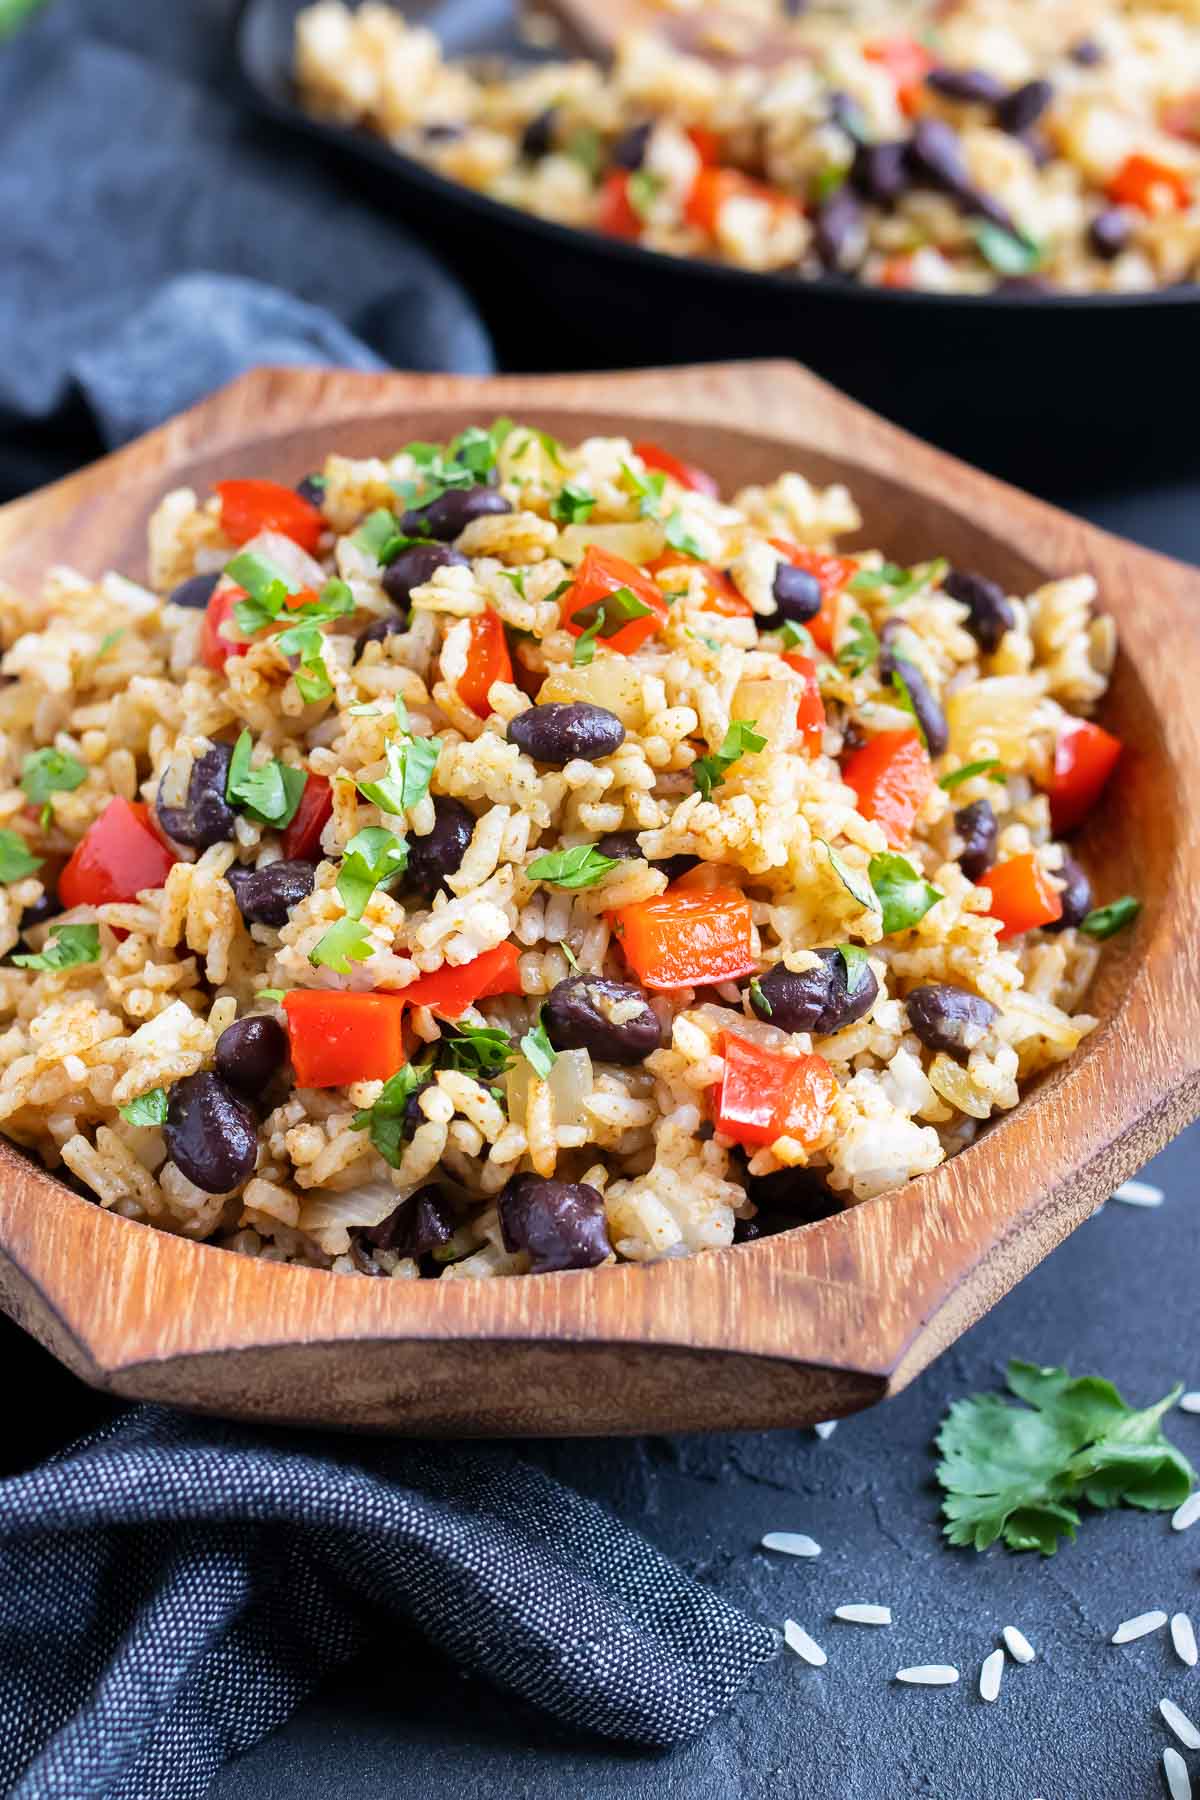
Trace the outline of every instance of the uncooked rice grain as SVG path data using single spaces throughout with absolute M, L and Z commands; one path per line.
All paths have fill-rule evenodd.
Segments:
M 1036 1652 L 1026 1636 L 1017 1627 L 1009 1625 L 1003 1628 L 1002 1637 L 1009 1653 L 1018 1664 L 1029 1664 L 1035 1660 Z
M 828 1661 L 827 1655 L 806 1630 L 793 1620 L 787 1619 L 784 1625 L 784 1637 L 787 1644 L 802 1660 L 814 1667 L 824 1667 Z
M 957 1669 L 949 1665 L 918 1665 L 904 1668 L 897 1671 L 895 1678 L 899 1683 L 924 1686 L 946 1686 L 956 1684 L 960 1677 Z
M 1122 1622 L 1117 1628 L 1110 1641 L 1114 1644 L 1122 1644 L 1134 1641 L 1161 1629 L 1168 1622 L 1166 1613 L 1158 1610 L 1154 1610 L 1133 1617 Z
M 981 1667 L 979 1683 L 979 1691 L 981 1699 L 990 1703 L 998 1700 L 1004 1671 L 1004 1651 L 998 1648 L 986 1656 Z
M 1195 1667 L 1198 1659 L 1197 1644 L 1193 1624 L 1188 1614 L 1178 1611 L 1171 1617 L 1170 1626 L 1173 1644 L 1177 1655 L 1186 1666 Z
M 783 1553 L 792 1556 L 804 1558 L 815 1558 L 821 1554 L 821 1547 L 809 1535 L 785 1532 L 773 1532 L 765 1535 L 761 1541 L 764 1549 Z
M 1200 1749 L 1200 1731 L 1174 1701 L 1168 1698 L 1162 1698 L 1159 1703 L 1160 1713 L 1169 1728 L 1186 1748 L 1192 1750 Z

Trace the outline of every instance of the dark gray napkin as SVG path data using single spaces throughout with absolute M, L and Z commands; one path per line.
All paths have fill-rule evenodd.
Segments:
M 776 1636 L 694 1581 L 616 1519 L 501 1446 L 398 1443 L 255 1431 L 144 1407 L 133 1411 L 37 1470 L 0 1483 L 0 1790 L 20 1800 L 194 1800 L 224 1762 L 280 1722 L 324 1672 L 370 1641 L 386 1661 L 400 1622 L 412 1623 L 456 1660 L 578 1729 L 649 1745 L 669 1745 L 701 1730 L 776 1649 Z
M 461 289 L 430 255 L 314 151 L 247 119 L 236 103 L 225 0 L 52 0 L 30 25 L 0 48 L 0 217 L 5 225 L 0 284 L 0 499 L 49 479 L 187 404 L 257 361 L 325 362 L 487 374 L 494 365 L 486 333 Z

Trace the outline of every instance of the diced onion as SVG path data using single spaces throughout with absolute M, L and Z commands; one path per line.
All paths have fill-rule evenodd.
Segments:
M 583 1101 L 593 1090 L 593 1076 L 590 1055 L 585 1049 L 558 1051 L 547 1080 L 554 1102 L 556 1120 L 562 1124 L 575 1124 L 582 1118 Z M 525 1125 L 529 1088 L 532 1070 L 527 1060 L 522 1055 L 508 1071 L 506 1079 L 509 1118 L 512 1123 L 521 1126 Z
M 928 1071 L 929 1082 L 937 1092 L 955 1108 L 971 1117 L 982 1120 L 991 1117 L 991 1100 L 982 1096 L 966 1070 L 946 1054 L 938 1053 Z
M 963 763 L 986 756 L 996 756 L 1005 765 L 1019 769 L 1024 766 L 1037 708 L 1042 696 L 1042 683 L 1026 675 L 986 677 L 951 694 L 945 707 L 953 751 Z
M 388 1179 L 378 1179 L 366 1182 L 345 1192 L 318 1190 L 310 1191 L 302 1200 L 300 1211 L 300 1230 L 307 1231 L 337 1227 L 369 1227 L 381 1224 L 400 1203 L 403 1196 Z
M 651 519 L 628 523 L 588 524 L 569 525 L 560 532 L 556 553 L 563 562 L 572 565 L 581 561 L 588 547 L 593 544 L 640 566 L 654 560 L 664 548 L 665 536 L 662 527 Z
M 800 684 L 789 679 L 772 677 L 761 679 L 743 679 L 733 692 L 730 710 L 731 719 L 753 721 L 755 731 L 767 739 L 768 749 L 787 750 L 794 744 L 797 734 L 797 719 Z
M 636 729 L 645 724 L 645 709 L 642 696 L 642 676 L 625 657 L 615 654 L 600 654 L 591 664 L 577 668 L 563 668 L 552 671 L 543 682 L 538 694 L 538 704 L 584 701 L 602 706 L 616 715 L 627 728 Z

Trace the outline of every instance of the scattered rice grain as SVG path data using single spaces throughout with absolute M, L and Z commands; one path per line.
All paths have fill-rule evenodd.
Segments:
M 1175 1510 L 1171 1522 L 1175 1531 L 1183 1531 L 1191 1527 L 1200 1517 L 1200 1490 L 1197 1490 Z
M 1123 1621 L 1117 1628 L 1110 1641 L 1114 1644 L 1122 1644 L 1134 1641 L 1160 1629 L 1167 1624 L 1167 1614 L 1160 1610 L 1152 1610 Z
M 1163 1753 L 1163 1768 L 1169 1791 L 1172 1800 L 1192 1800 L 1192 1787 L 1183 1757 L 1173 1748 L 1166 1748 Z
M 1151 1184 L 1131 1180 L 1121 1185 L 1111 1196 L 1114 1200 L 1130 1206 L 1151 1209 L 1161 1207 L 1165 1198 L 1163 1190 Z
M 1200 1732 L 1178 1705 L 1168 1698 L 1162 1698 L 1158 1704 L 1161 1715 L 1168 1727 L 1185 1747 L 1190 1750 L 1200 1749 Z
M 918 1665 L 904 1668 L 896 1672 L 895 1679 L 899 1682 L 912 1685 L 941 1686 L 953 1685 L 959 1681 L 959 1671 L 951 1665 Z
M 989 1703 L 995 1702 L 999 1697 L 1004 1667 L 1004 1650 L 996 1649 L 985 1658 L 981 1668 L 979 1684 L 979 1693 L 982 1700 Z
M 889 1626 L 894 1622 L 890 1607 L 874 1604 L 846 1604 L 835 1608 L 834 1618 L 842 1621 L 874 1626 Z
M 1175 1650 L 1181 1661 L 1188 1667 L 1195 1667 L 1198 1659 L 1197 1644 L 1192 1622 L 1186 1613 L 1179 1612 L 1171 1617 L 1170 1627 L 1172 1639 Z
M 804 1534 L 784 1532 L 773 1532 L 765 1535 L 761 1542 L 764 1549 L 780 1552 L 787 1555 L 808 1558 L 813 1558 L 821 1555 L 821 1547 L 814 1539 Z
M 787 1644 L 794 1652 L 810 1665 L 816 1667 L 825 1666 L 828 1660 L 827 1655 L 809 1634 L 795 1620 L 787 1619 L 784 1625 L 784 1637 Z
M 1002 1637 L 1010 1655 L 1018 1664 L 1029 1664 L 1035 1660 L 1036 1652 L 1026 1637 L 1017 1627 L 1009 1625 L 1003 1628 Z

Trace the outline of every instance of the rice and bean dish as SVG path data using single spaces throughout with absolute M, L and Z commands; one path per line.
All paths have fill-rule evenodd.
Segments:
M 369 130 L 448 177 L 542 217 L 671 253 L 808 276 L 831 272 L 875 285 L 945 292 L 1130 292 L 1200 280 L 1200 0 L 938 0 L 849 8 L 850 17 L 813 12 L 775 31 L 772 55 L 753 66 L 720 63 L 760 33 L 762 8 L 744 0 L 745 16 L 678 5 L 668 8 L 683 49 L 667 33 L 640 31 L 619 44 L 611 70 L 583 59 L 495 69 L 444 59 L 434 34 L 386 4 L 317 0 L 297 17 L 294 73 L 301 102 L 312 114 Z
M 295 489 L 255 478 L 168 493 L 149 520 L 149 585 L 53 568 L 41 594 L 0 591 L 0 1124 L 8 1136 L 117 1214 L 250 1255 L 381 1277 L 484 1277 L 682 1256 L 829 1215 L 935 1169 L 1093 1029 L 1083 1001 L 1104 939 L 1138 910 L 1130 897 L 1094 909 L 1089 879 L 1061 842 L 1094 806 L 1122 746 L 1093 720 L 1115 655 L 1115 632 L 1086 573 L 1013 596 L 984 572 L 837 548 L 861 523 L 850 492 L 791 473 L 723 499 L 710 475 L 657 444 L 596 437 L 570 449 L 535 427 L 502 420 L 363 462 L 334 453 Z

